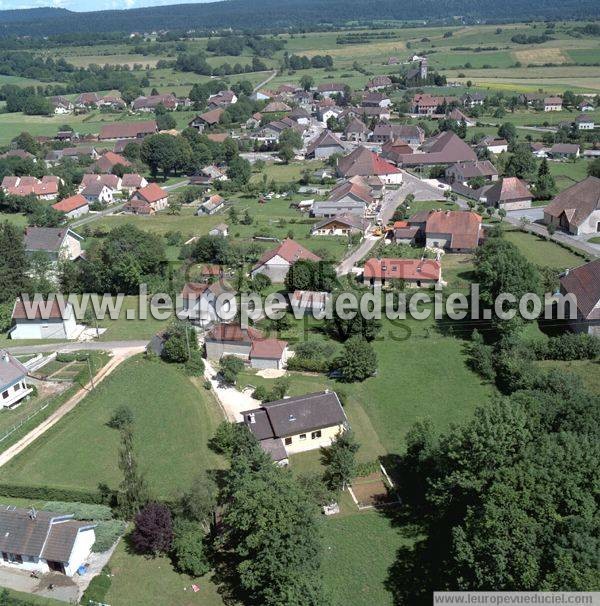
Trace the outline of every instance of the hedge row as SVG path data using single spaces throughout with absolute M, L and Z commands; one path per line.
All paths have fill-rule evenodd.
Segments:
M 99 491 L 90 491 L 44 486 L 31 486 L 15 484 L 0 484 L 0 495 L 8 497 L 48 501 L 70 501 L 78 503 L 99 504 L 104 504 L 105 497 Z

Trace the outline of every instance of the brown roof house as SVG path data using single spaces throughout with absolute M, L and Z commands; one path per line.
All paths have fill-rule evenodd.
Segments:
M 526 209 L 531 207 L 533 197 L 526 183 L 522 180 L 516 177 L 505 177 L 500 180 L 496 181 L 483 195 L 488 206 L 492 206 L 499 209 L 512 210 Z
M 13 408 L 19 405 L 33 390 L 29 385 L 27 380 L 28 370 L 20 361 L 4 350 L 0 350 L 0 408 Z
M 402 156 L 398 165 L 419 167 L 422 166 L 443 165 L 447 166 L 458 162 L 473 161 L 477 161 L 477 156 L 473 149 L 452 131 L 444 131 L 426 140 L 420 147 L 419 151 L 410 155 Z
M 163 210 L 168 206 L 168 192 L 164 190 L 156 183 L 151 183 L 135 191 L 132 195 L 129 201 L 123 208 L 124 212 L 129 212 L 133 214 L 153 214 L 158 211 Z
M 298 243 L 291 239 L 286 239 L 275 248 L 265 252 L 253 268 L 251 272 L 252 277 L 260 273 L 268 276 L 273 283 L 283 283 L 291 266 L 298 260 L 302 260 L 321 261 L 319 257 Z
M 207 127 L 213 126 L 219 123 L 221 117 L 224 111 L 223 107 L 219 107 L 214 109 L 198 115 L 188 123 L 189 127 L 195 128 L 201 132 Z
M 347 236 L 359 233 L 364 235 L 370 223 L 365 219 L 352 213 L 344 213 L 323 219 L 313 225 L 311 231 L 311 235 L 324 236 Z
M 448 167 L 445 172 L 446 179 L 451 183 L 457 182 L 466 185 L 469 180 L 476 178 L 482 178 L 486 181 L 493 182 L 498 180 L 498 172 L 494 165 L 488 160 L 478 160 L 476 161 L 459 162 Z
M 21 570 L 42 573 L 57 572 L 70 576 L 74 576 L 90 555 L 95 539 L 95 524 L 75 520 L 73 514 L 63 514 L 46 511 L 38 511 L 34 508 L 24 509 L 11 506 L 2 506 L 0 510 L 0 550 L 3 555 L 2 565 Z
M 366 83 L 366 89 L 370 91 L 377 91 L 385 88 L 392 85 L 392 81 L 390 77 L 384 75 L 380 75 L 374 77 Z
M 56 299 L 38 301 L 34 300 L 26 301 L 17 299 L 13 308 L 12 317 L 13 326 L 10 331 L 11 339 L 75 339 L 81 331 L 82 327 L 77 325 L 72 304 Z
M 546 97 L 543 101 L 543 106 L 544 112 L 557 111 L 561 111 L 563 104 L 562 98 L 558 97 Z
M 366 210 L 374 201 L 370 188 L 361 184 L 354 183 L 350 181 L 347 181 L 332 190 L 328 199 L 324 201 L 314 201 L 311 212 L 312 216 L 328 218 L 343 214 L 352 214 L 360 218 L 364 217 Z
M 544 222 L 549 225 L 551 224 L 569 233 L 576 235 L 584 235 L 600 233 L 600 178 L 589 176 L 587 178 L 571 186 L 559 194 L 555 198 L 544 210 Z
M 384 143 L 391 140 L 400 139 L 412 146 L 419 146 L 425 141 L 424 131 L 418 125 L 398 124 L 393 124 L 385 120 L 376 124 L 371 137 L 373 141 L 380 143 Z
M 370 133 L 370 131 L 366 124 L 359 119 L 355 117 L 355 118 L 350 119 L 344 130 L 344 135 L 346 140 L 356 142 L 364 142 L 368 140 Z
M 259 442 L 262 448 L 279 464 L 287 464 L 289 456 L 296 453 L 319 449 L 330 446 L 339 434 L 349 429 L 348 420 L 337 394 L 331 390 L 292 397 L 263 404 L 261 407 L 243 412 L 243 421 Z
M 141 139 L 148 135 L 158 132 L 157 124 L 155 120 L 147 120 L 149 121 L 127 122 L 119 122 L 102 126 L 98 138 L 101 140 L 107 140 L 118 139 L 122 140 L 129 139 Z
M 210 360 L 217 360 L 227 355 L 235 355 L 250 363 L 251 368 L 264 369 L 283 369 L 288 358 L 287 342 L 277 339 L 265 338 L 261 332 L 251 327 L 242 328 L 240 324 L 233 324 L 219 323 L 214 326 L 207 335 L 205 339 L 206 357 Z
M 81 242 L 84 238 L 68 228 L 27 227 L 24 238 L 25 246 L 25 251 L 29 255 L 44 253 L 51 262 L 56 263 L 62 261 L 72 261 L 79 258 L 82 252 Z
M 181 295 L 181 305 L 177 315 L 179 319 L 188 320 L 193 324 L 205 328 L 215 323 L 220 322 L 230 314 L 231 308 L 231 298 L 222 295 L 233 295 L 233 291 L 222 278 L 211 283 L 205 282 L 189 282 L 184 285 Z
M 425 228 L 426 244 L 427 248 L 441 248 L 451 252 L 469 252 L 477 248 L 482 237 L 482 217 L 476 213 L 468 211 L 433 211 L 427 215 Z
M 337 172 L 339 176 L 347 178 L 355 176 L 367 177 L 376 176 L 380 178 L 384 184 L 402 184 L 402 171 L 375 153 L 360 145 L 350 154 L 338 160 L 337 167 Z
M 306 158 L 325 159 L 336 153 L 346 153 L 346 147 L 336 134 L 327 129 L 308 144 L 306 154 Z
M 576 332 L 585 332 L 600 337 L 600 258 L 581 266 L 567 271 L 560 277 L 560 290 L 563 295 L 572 295 L 576 298 L 577 318 L 570 321 L 571 328 Z
M 579 145 L 575 144 L 563 143 L 555 143 L 548 152 L 549 156 L 554 159 L 561 159 L 578 158 L 580 154 L 580 149 Z
M 439 261 L 430 259 L 386 258 L 370 258 L 365 262 L 363 277 L 364 281 L 375 287 L 381 287 L 393 280 L 402 280 L 406 286 L 415 288 L 430 287 L 441 282 L 441 265 Z

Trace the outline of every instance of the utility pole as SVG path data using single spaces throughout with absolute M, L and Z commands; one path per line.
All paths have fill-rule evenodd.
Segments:
M 187 348 L 188 358 L 189 360 L 191 356 L 189 339 L 188 330 L 188 325 L 186 322 L 185 327 L 185 332 L 186 342 Z

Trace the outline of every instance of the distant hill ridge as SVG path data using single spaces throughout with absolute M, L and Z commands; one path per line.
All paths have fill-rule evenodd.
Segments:
M 58 8 L 43 8 L 0 11 L 0 37 L 15 35 L 28 35 L 39 36 L 77 32 L 84 33 L 119 31 L 128 32 L 145 32 L 159 29 L 198 30 L 228 27 L 243 29 L 254 23 L 265 29 L 363 20 L 384 19 L 418 20 L 423 19 L 446 19 L 456 14 L 473 19 L 497 21 L 536 19 L 578 19 L 587 20 L 600 17 L 600 2 L 595 0 L 504 0 L 500 3 L 496 0 L 227 0 L 200 4 L 186 4 L 81 13 Z

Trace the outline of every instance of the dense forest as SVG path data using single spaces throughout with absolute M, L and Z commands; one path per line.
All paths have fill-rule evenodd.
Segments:
M 146 31 L 172 29 L 206 31 L 211 28 L 229 27 L 247 31 L 250 24 L 260 23 L 260 28 L 301 28 L 360 21 L 367 23 L 377 20 L 428 20 L 449 22 L 459 14 L 465 22 L 484 20 L 497 22 L 533 19 L 591 19 L 600 16 L 600 4 L 595 0 L 534 0 L 526 3 L 519 0 L 510 0 L 500 3 L 489 0 L 359 0 L 330 0 L 326 2 L 319 0 L 229 0 L 218 2 L 79 13 L 50 8 L 22 10 L 0 11 L 0 37 L 20 35 L 37 36 L 54 35 L 72 32 Z

